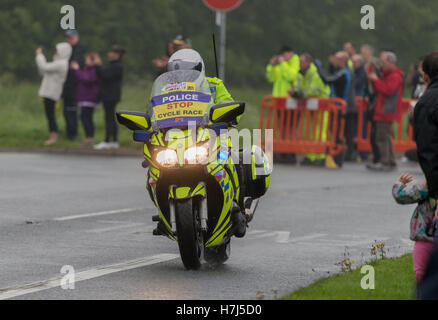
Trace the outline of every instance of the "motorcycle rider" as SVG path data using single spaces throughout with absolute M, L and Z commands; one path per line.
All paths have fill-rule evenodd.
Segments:
M 169 59 L 167 66 L 167 71 L 186 70 L 196 70 L 200 72 L 202 76 L 205 76 L 205 65 L 203 60 L 199 53 L 192 49 L 181 49 L 173 54 Z M 233 102 L 234 100 L 221 79 L 214 77 L 205 77 L 209 85 L 212 97 L 215 105 L 226 102 Z M 239 238 L 245 236 L 247 224 L 247 219 L 244 213 L 239 208 L 233 208 L 232 213 L 233 225 L 235 226 L 234 235 Z M 240 115 L 236 120 L 237 124 L 240 120 Z

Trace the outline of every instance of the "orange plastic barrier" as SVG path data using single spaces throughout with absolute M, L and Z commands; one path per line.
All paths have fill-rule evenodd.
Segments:
M 396 133 L 397 139 L 393 138 L 394 151 L 397 153 L 403 153 L 408 150 L 416 148 L 416 145 L 413 139 L 413 129 L 408 119 L 407 113 L 408 114 L 411 104 L 415 104 L 418 100 L 410 99 L 402 99 L 402 114 L 400 119 L 397 123 L 397 129 Z M 356 140 L 358 151 L 365 152 L 371 152 L 372 150 L 370 140 L 371 126 L 371 122 L 364 117 L 364 112 L 367 110 L 368 106 L 367 102 L 361 97 L 357 97 L 356 101 L 358 112 L 358 134 Z M 367 126 L 366 136 L 364 138 L 363 132 L 364 126 Z M 393 132 L 393 136 L 395 136 L 395 132 Z
M 343 148 L 343 142 L 345 122 L 344 117 L 346 110 L 346 104 L 344 100 L 339 98 L 299 100 L 283 98 L 275 98 L 271 96 L 267 96 L 262 101 L 260 115 L 260 129 L 273 129 L 273 145 L 274 153 L 287 153 L 292 154 L 303 153 L 305 154 L 310 153 L 321 154 L 327 152 L 334 156 L 339 154 Z

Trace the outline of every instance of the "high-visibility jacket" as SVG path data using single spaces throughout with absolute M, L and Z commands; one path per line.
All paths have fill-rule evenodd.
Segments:
M 330 95 L 330 87 L 322 80 L 314 63 L 312 63 L 308 69 L 304 74 L 300 72 L 297 77 L 293 85 L 295 91 L 298 97 L 306 99 L 310 97 L 319 98 L 328 98 Z M 327 140 L 327 136 L 328 116 L 329 116 L 328 112 L 318 112 L 311 117 L 317 117 L 316 123 L 315 134 L 315 141 L 320 137 L 321 142 L 325 142 Z M 307 154 L 306 157 L 312 161 L 321 160 L 325 159 L 326 155 L 324 154 Z M 320 126 L 321 121 L 321 117 L 323 117 L 322 122 L 322 129 Z M 320 129 L 323 130 L 320 136 Z
M 230 102 L 234 101 L 234 100 L 229 92 L 225 86 L 222 80 L 216 77 L 206 77 L 210 87 L 211 94 L 214 100 L 214 105 L 219 104 L 222 102 Z M 243 115 L 241 115 L 237 117 L 236 122 L 239 123 L 242 116 Z
M 324 83 L 320 76 L 314 63 L 311 63 L 309 69 L 303 74 L 299 72 L 293 84 L 294 89 L 300 98 L 304 98 L 313 97 L 324 98 L 328 98 L 330 95 L 330 87 Z
M 281 63 L 274 66 L 270 64 L 266 67 L 266 76 L 268 81 L 273 84 L 273 88 L 272 95 L 276 97 L 288 97 L 288 92 L 291 88 L 291 85 L 295 80 L 299 72 L 300 66 L 299 58 L 296 54 L 289 60 Z
M 229 101 L 234 101 L 234 100 L 231 95 L 226 88 L 222 80 L 218 78 L 214 77 L 206 77 L 207 80 L 209 84 L 211 93 L 213 98 L 214 98 L 214 104 L 218 104 L 222 102 Z

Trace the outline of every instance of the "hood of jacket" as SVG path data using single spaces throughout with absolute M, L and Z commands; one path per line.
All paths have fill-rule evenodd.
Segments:
M 63 43 L 59 43 L 55 46 L 58 54 L 54 56 L 56 60 L 69 60 L 72 53 L 72 48 L 70 44 L 66 42 L 61 42 Z

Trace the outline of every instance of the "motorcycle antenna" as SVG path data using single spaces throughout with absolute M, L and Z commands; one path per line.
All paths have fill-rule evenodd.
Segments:
M 216 75 L 218 79 L 219 77 L 219 73 L 217 55 L 216 45 L 215 36 L 215 31 L 214 16 L 214 12 L 212 11 L 210 11 L 210 22 L 212 34 L 213 49 L 214 53 L 215 65 Z
M 219 79 L 218 63 L 217 58 L 216 44 L 215 39 L 215 35 L 213 31 L 212 35 L 213 47 L 214 52 L 215 64 L 216 74 Z

